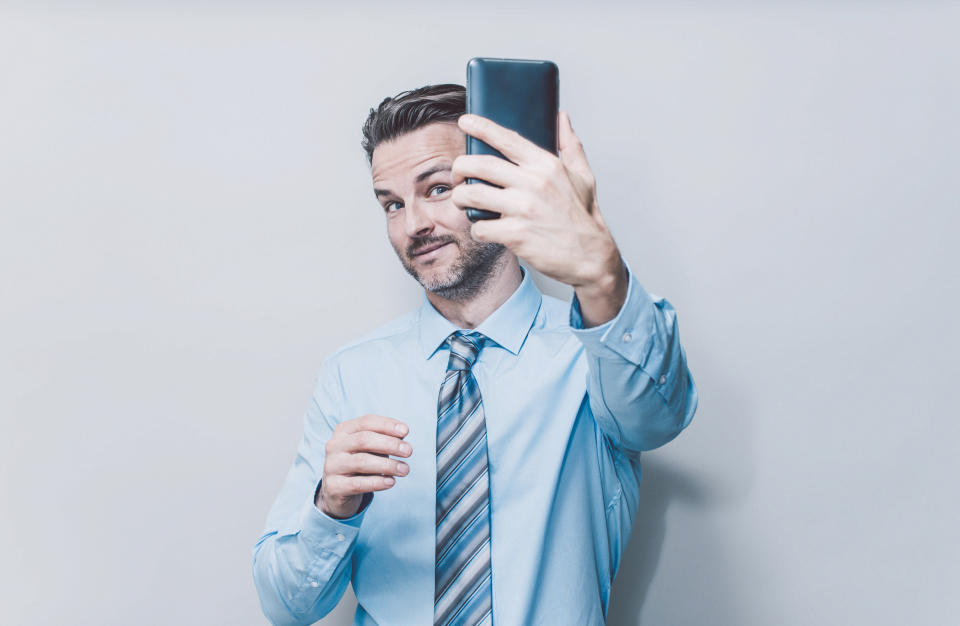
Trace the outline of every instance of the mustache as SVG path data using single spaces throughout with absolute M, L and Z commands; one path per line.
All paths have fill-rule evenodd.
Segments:
M 422 251 L 435 246 L 456 241 L 456 239 L 448 237 L 446 238 L 440 237 L 438 238 L 426 238 L 416 239 L 408 246 L 407 251 L 408 257 L 412 257 Z

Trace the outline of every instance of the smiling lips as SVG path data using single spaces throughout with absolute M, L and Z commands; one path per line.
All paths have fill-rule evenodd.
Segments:
M 416 257 L 421 256 L 427 254 L 444 246 L 452 242 L 445 242 L 432 246 L 428 247 L 417 252 L 412 255 Z

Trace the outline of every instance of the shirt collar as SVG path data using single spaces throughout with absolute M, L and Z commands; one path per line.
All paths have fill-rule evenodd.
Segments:
M 523 277 L 520 285 L 510 297 L 478 326 L 472 331 L 481 333 L 515 355 L 519 352 L 540 308 L 542 296 L 527 270 L 521 268 Z M 457 327 L 438 312 L 424 293 L 423 301 L 419 314 L 420 343 L 425 359 L 429 359 Z

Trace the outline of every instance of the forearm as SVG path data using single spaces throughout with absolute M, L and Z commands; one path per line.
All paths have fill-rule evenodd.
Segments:
M 295 626 L 312 624 L 328 614 L 339 602 L 349 581 L 350 563 L 349 558 L 338 558 L 330 554 L 312 555 L 297 534 L 289 535 L 272 535 L 263 540 L 254 556 L 253 574 L 263 612 L 272 624 Z
M 365 497 L 360 511 L 352 517 L 343 520 L 332 518 L 316 508 L 313 500 L 303 509 L 298 526 L 264 535 L 254 548 L 253 575 L 264 613 L 272 623 L 289 625 L 312 624 L 330 612 L 339 602 L 350 579 L 352 551 L 359 531 L 359 523 L 370 499 Z
M 268 515 L 263 533 L 253 548 L 253 575 L 263 612 L 273 624 L 312 624 L 331 611 L 339 602 L 350 578 L 352 554 L 365 509 L 346 519 L 334 519 L 316 508 L 316 500 L 325 461 L 325 444 L 331 437 L 337 422 L 335 418 L 340 402 L 336 378 L 331 375 L 336 369 L 325 365 L 304 418 L 304 435 L 283 486 Z
M 574 301 L 571 311 L 571 323 L 586 349 L 589 371 L 587 385 L 592 411 L 598 424 L 617 446 L 638 452 L 655 448 L 673 439 L 691 420 L 697 405 L 697 391 L 687 366 L 685 353 L 680 343 L 676 314 L 672 306 L 665 299 L 652 297 L 628 270 L 628 294 L 621 309 L 614 318 L 597 327 L 583 328 L 584 323 L 579 317 L 578 300 Z

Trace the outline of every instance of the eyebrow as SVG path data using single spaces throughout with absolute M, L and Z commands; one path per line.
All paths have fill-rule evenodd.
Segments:
M 419 183 L 437 173 L 451 171 L 451 164 L 440 164 L 424 171 L 417 175 L 415 182 Z M 374 189 L 375 196 L 379 197 L 384 196 L 392 195 L 392 191 L 381 189 Z

